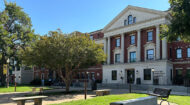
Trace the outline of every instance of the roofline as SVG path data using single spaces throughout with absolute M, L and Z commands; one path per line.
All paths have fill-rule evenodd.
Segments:
M 114 19 L 103 28 L 102 32 L 105 32 L 106 28 L 107 29 L 116 21 L 122 16 L 125 14 L 123 13 L 126 13 L 129 9 L 133 9 L 141 11 L 144 11 L 156 14 L 159 14 L 164 16 L 168 14 L 168 12 L 164 11 L 157 10 L 151 9 L 140 7 L 129 5 L 125 8 L 125 9 L 120 12 Z

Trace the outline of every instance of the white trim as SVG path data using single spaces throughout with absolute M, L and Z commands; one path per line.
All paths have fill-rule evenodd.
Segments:
M 120 16 L 121 18 L 126 12 L 130 10 L 134 10 L 141 11 L 149 13 L 157 14 L 161 16 L 165 16 L 164 17 L 168 15 L 168 13 L 163 11 L 161 11 L 150 9 L 139 7 L 128 5 L 130 6 L 128 6 L 114 18 L 110 23 L 106 25 L 102 31 L 102 32 L 106 32 L 106 31 L 110 26 L 111 28 L 111 24 L 112 26 L 119 18 L 120 20 Z

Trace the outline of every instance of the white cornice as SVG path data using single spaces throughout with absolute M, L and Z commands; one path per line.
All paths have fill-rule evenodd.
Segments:
M 102 32 L 106 32 L 106 31 L 112 24 L 113 26 L 113 22 L 114 23 L 128 11 L 131 10 L 135 10 L 145 12 L 156 14 L 161 15 L 159 16 L 164 16 L 164 17 L 168 15 L 168 12 L 161 11 L 150 9 L 139 7 L 128 5 L 130 6 L 128 6 L 121 12 L 107 25 L 106 25 L 102 31 Z
M 126 26 L 124 26 L 114 29 L 104 32 L 104 37 L 108 37 L 116 35 L 119 33 L 125 33 L 135 31 L 137 30 L 146 28 L 159 25 L 161 24 L 165 24 L 167 20 L 166 19 L 165 17 L 161 17 L 157 18 L 153 18 L 153 19 L 140 22 L 138 22 L 138 23 Z

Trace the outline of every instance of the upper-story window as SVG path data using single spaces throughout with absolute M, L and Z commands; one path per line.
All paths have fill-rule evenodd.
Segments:
M 190 48 L 187 48 L 187 57 L 190 58 Z
M 133 17 L 133 23 L 136 23 L 136 17 Z
M 131 38 L 130 43 L 131 45 L 135 44 L 135 35 L 131 35 L 133 36 L 130 36 L 130 40 Z
M 132 24 L 133 23 L 133 19 L 132 15 L 129 15 L 128 18 L 128 24 Z
M 93 40 L 93 35 L 90 35 L 90 39 Z
M 128 25 L 128 21 L 126 20 L 124 20 L 124 26 L 127 26 Z
M 120 47 L 120 38 L 117 38 L 116 41 L 116 47 Z
M 119 63 L 120 61 L 120 54 L 115 54 L 115 63 Z
M 177 59 L 182 58 L 182 49 L 180 48 L 176 50 L 176 58 L 179 58 Z
M 148 42 L 153 40 L 153 33 L 154 32 L 150 31 L 148 32 L 147 33 L 147 40 Z
M 154 58 L 154 50 L 152 49 L 148 50 L 147 51 L 147 60 L 153 60 Z
M 136 62 L 136 52 L 130 52 L 130 62 Z

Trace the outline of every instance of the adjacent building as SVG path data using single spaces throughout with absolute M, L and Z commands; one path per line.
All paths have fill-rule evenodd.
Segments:
M 179 40 L 175 42 L 168 43 L 165 37 L 161 41 L 160 34 L 160 25 L 165 24 L 169 24 L 171 17 L 168 11 L 161 11 L 132 6 L 128 6 L 117 16 L 107 25 L 105 27 L 102 31 L 104 34 L 104 50 L 107 55 L 107 61 L 105 65 L 103 65 L 103 83 L 121 83 L 126 84 L 130 83 L 135 84 L 158 84 L 162 85 L 175 84 L 183 84 L 184 77 L 190 76 L 190 43 L 185 43 Z

